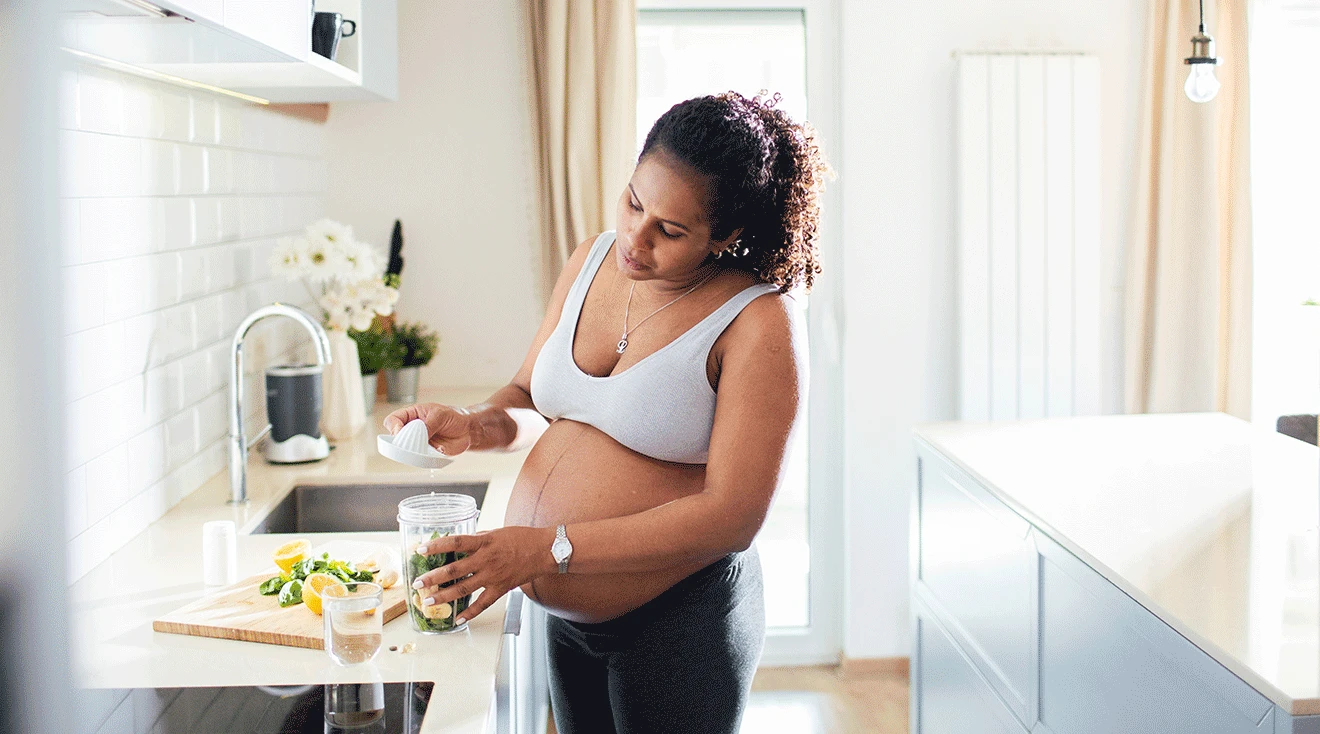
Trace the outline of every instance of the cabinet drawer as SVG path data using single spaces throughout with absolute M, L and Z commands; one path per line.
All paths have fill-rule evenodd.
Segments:
M 912 699 L 916 705 L 912 713 L 915 734 L 1025 734 L 1026 730 L 931 613 L 919 604 L 916 622 L 917 666 L 914 671 Z
M 1102 576 L 1047 537 L 1037 539 L 1042 555 L 1040 720 L 1055 734 L 1173 734 L 1259 734 L 1273 731 L 1273 704 Z
M 918 503 L 918 591 L 930 597 L 930 607 L 942 617 L 946 627 L 1024 724 L 1034 725 L 1037 684 L 1038 556 L 1028 523 L 958 469 L 934 454 L 922 452 Z

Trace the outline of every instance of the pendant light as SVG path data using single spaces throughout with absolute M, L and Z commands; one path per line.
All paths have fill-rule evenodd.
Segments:
M 1215 76 L 1214 68 L 1219 62 L 1214 53 L 1214 38 L 1205 32 L 1204 13 L 1204 0 L 1199 1 L 1200 17 L 1198 31 L 1192 38 L 1192 55 L 1185 59 L 1185 64 L 1191 67 L 1184 89 L 1187 95 L 1193 102 L 1202 103 L 1208 102 L 1215 97 L 1220 87 L 1220 83 Z

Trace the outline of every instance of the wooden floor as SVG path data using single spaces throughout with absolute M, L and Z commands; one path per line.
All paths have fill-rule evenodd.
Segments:
M 757 734 L 773 732 L 790 732 L 804 734 L 908 734 L 908 679 L 906 673 L 851 673 L 844 675 L 837 666 L 822 667 L 761 668 L 753 681 L 753 693 L 744 717 L 741 734 Z
M 741 734 L 766 734 L 784 732 L 796 734 L 908 734 L 908 679 L 906 674 L 884 673 L 843 675 L 837 666 L 821 667 L 761 668 L 754 679 L 752 696 L 744 716 Z M 551 721 L 548 734 L 554 734 L 555 729 Z

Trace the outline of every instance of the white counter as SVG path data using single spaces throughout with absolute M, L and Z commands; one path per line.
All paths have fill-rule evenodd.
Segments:
M 238 508 L 225 504 L 230 492 L 227 472 L 217 475 L 71 587 L 73 666 L 76 686 L 91 688 L 137 688 L 429 680 L 438 682 L 424 721 L 423 732 L 482 732 L 490 708 L 503 619 L 504 600 L 471 621 L 468 632 L 437 636 L 415 634 L 405 613 L 385 626 L 382 651 L 371 666 L 336 667 L 323 651 L 153 632 L 150 625 L 155 618 L 203 596 L 200 525 L 208 520 L 233 519 L 238 526 L 239 579 L 273 568 L 271 552 L 291 536 L 245 534 L 297 484 L 355 482 L 388 484 L 392 481 L 490 481 L 478 526 L 482 530 L 501 526 L 510 491 L 527 452 L 461 455 L 448 467 L 433 472 L 412 469 L 379 457 L 374 446 L 382 418 L 396 406 L 381 405 L 367 426 L 354 440 L 338 444 L 328 459 L 314 464 L 278 467 L 265 463 L 258 452 L 251 452 L 248 476 L 249 504 Z M 339 539 L 377 541 L 396 546 L 397 533 L 305 534 L 316 545 Z M 422 398 L 465 405 L 485 398 L 488 393 L 425 393 Z M 409 655 L 387 648 L 416 642 L 417 650 Z
M 1294 715 L 1320 714 L 1320 555 L 1317 551 L 1317 526 L 1320 522 L 1320 459 L 1316 448 L 1221 414 L 1096 417 L 995 424 L 951 423 L 922 426 L 917 437 L 952 460 L 1024 517 L 1263 694 Z

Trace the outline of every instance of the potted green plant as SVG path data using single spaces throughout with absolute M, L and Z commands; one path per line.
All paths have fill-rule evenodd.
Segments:
M 436 353 L 440 339 L 439 335 L 420 322 L 398 323 L 394 326 L 393 339 L 400 363 L 396 366 L 386 366 L 385 371 L 387 394 L 387 400 L 392 403 L 410 403 L 416 401 L 420 367 L 429 363 Z
M 379 373 L 383 370 L 398 368 L 402 365 L 402 352 L 392 333 L 388 329 L 382 319 L 376 318 L 367 330 L 349 330 L 348 335 L 356 342 L 360 369 L 362 377 L 362 387 L 366 414 L 370 415 L 374 409 Z

